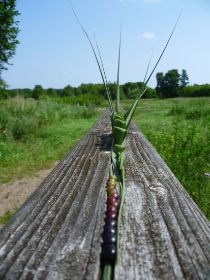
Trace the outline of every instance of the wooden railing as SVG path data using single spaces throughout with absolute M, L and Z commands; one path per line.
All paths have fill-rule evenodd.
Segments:
M 111 135 L 108 114 L 104 115 L 71 152 L 57 166 L 5 227 L 0 231 L 0 279 L 100 279 L 100 266 L 101 236 L 103 229 L 106 204 L 106 194 L 105 190 L 110 160 Z M 210 279 L 210 224 L 195 204 L 158 154 L 132 122 L 126 141 L 127 150 L 126 157 L 126 196 L 120 232 L 120 260 L 115 269 L 115 279 Z

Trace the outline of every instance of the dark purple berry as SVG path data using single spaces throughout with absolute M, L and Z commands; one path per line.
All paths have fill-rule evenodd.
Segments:
M 105 220 L 105 227 L 109 226 L 112 227 L 116 227 L 116 219 L 112 219 L 107 217 Z
M 115 207 L 117 209 L 119 208 L 119 204 L 118 201 L 115 201 L 111 203 L 109 202 L 107 202 L 107 207 Z
M 117 212 L 115 211 L 116 212 L 110 211 L 106 213 L 106 217 L 108 218 L 115 219 L 117 218 Z
M 111 196 L 110 197 L 116 198 L 114 199 L 119 200 L 119 198 L 120 198 L 118 194 L 114 194 Z
M 110 225 L 111 224 L 106 224 L 108 225 L 105 225 L 103 234 L 103 238 L 108 235 L 116 235 L 116 228 Z
M 106 235 L 103 239 L 103 246 L 105 246 L 109 244 L 116 244 L 116 235 L 114 234 L 108 234 L 110 235 Z
M 107 210 L 107 212 L 116 212 L 117 214 L 118 210 L 117 207 L 108 205 Z
M 108 198 L 107 203 L 107 205 L 108 207 L 113 206 L 118 208 L 119 206 L 119 204 L 117 200 L 109 200 Z
M 104 245 L 102 252 L 102 256 L 103 260 L 107 262 L 112 263 L 115 261 L 116 257 L 116 246 L 114 244 L 110 244 L 105 246 Z
M 113 206 L 118 207 L 119 205 L 119 201 L 113 197 L 109 197 L 107 200 L 107 205 L 109 206 Z

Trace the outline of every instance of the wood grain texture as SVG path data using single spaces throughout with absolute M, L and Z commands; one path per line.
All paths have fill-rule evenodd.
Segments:
M 105 190 L 110 160 L 110 152 L 111 140 L 108 114 L 106 113 L 81 141 L 51 173 L 36 191 L 22 207 L 11 221 L 0 231 L 0 279 L 100 279 L 100 252 L 101 234 L 103 230 L 106 197 Z M 126 197 L 123 214 L 120 235 L 121 259 L 115 270 L 115 280 L 122 279 L 210 279 L 210 227 L 207 220 L 151 145 L 132 123 L 126 142 Z
M 101 234 L 104 222 L 106 196 L 105 189 L 110 161 L 110 148 L 111 144 L 110 129 L 108 126 L 107 113 L 89 132 L 80 142 L 71 153 L 68 154 L 51 173 L 38 189 L 29 199 L 17 213 L 10 223 L 3 228 L 0 234 L 0 279 L 92 279 L 97 279 L 100 271 L 100 252 Z

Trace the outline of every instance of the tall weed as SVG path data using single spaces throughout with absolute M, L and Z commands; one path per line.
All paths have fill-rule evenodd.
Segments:
M 1 109 L 0 116 L 0 139 L 5 138 L 12 139 L 20 141 L 25 141 L 27 137 L 34 133 L 38 129 L 49 126 L 54 122 L 58 122 L 68 118 L 72 120 L 75 119 L 82 118 L 86 119 L 91 118 L 98 112 L 94 106 L 89 107 L 83 106 L 73 106 L 69 104 L 63 103 L 56 103 L 49 99 L 36 101 L 31 99 L 25 99 L 17 97 L 16 98 L 4 101 L 2 101 L 0 105 Z

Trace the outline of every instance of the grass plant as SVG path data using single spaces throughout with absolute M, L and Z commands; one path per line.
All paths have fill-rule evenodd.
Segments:
M 147 89 L 147 84 L 159 63 L 172 37 L 179 18 L 176 23 L 161 53 L 147 78 L 147 75 L 151 60 L 148 65 L 143 85 L 133 103 L 124 101 L 120 103 L 120 92 L 119 75 L 120 69 L 121 33 L 120 37 L 117 74 L 116 99 L 116 106 L 113 105 L 101 54 L 96 40 L 96 48 L 72 7 L 75 17 L 89 42 L 98 66 L 105 88 L 108 99 L 112 129 L 113 140 L 111 154 L 110 177 L 115 175 L 119 183 L 120 203 L 117 221 L 117 259 L 112 264 L 109 260 L 103 264 L 102 279 L 107 280 L 112 279 L 114 265 L 119 259 L 119 231 L 125 195 L 125 171 L 124 167 L 125 151 L 124 143 L 128 127 L 133 117 L 137 124 L 155 147 L 195 201 L 209 218 L 210 216 L 210 205 L 209 178 L 204 174 L 208 172 L 210 151 L 209 146 L 209 127 L 210 119 L 209 99 L 182 100 L 178 99 L 168 100 L 143 100 L 139 107 L 138 102 Z M 96 119 L 98 115 L 95 109 L 90 110 L 84 107 L 75 107 L 65 104 L 58 104 L 48 100 L 42 101 L 37 101 L 18 99 L 12 99 L 11 104 L 2 102 L 2 112 L 0 116 L 0 157 L 4 163 L 0 165 L 0 171 L 4 174 L 2 182 L 6 181 L 15 175 L 10 171 L 14 168 L 17 176 L 45 166 L 59 157 L 63 157 L 67 150 L 75 144 Z M 74 122 L 80 118 L 82 122 Z M 26 166 L 31 169 L 24 170 Z M 60 145 L 60 149 L 54 149 Z M 122 107 L 127 111 L 123 112 Z M 10 212 L 6 216 L 10 217 Z
M 94 47 L 91 39 L 83 25 L 81 23 L 70 1 L 72 11 L 77 21 L 85 35 L 90 45 L 97 63 L 104 85 L 109 103 L 110 115 L 112 130 L 113 142 L 112 140 L 111 159 L 109 179 L 110 181 L 114 175 L 118 180 L 120 201 L 119 210 L 115 209 L 113 213 L 114 217 L 118 210 L 117 223 L 117 227 L 110 227 L 112 222 L 109 219 L 109 206 L 107 210 L 106 217 L 107 222 L 104 229 L 103 236 L 102 255 L 102 280 L 109 280 L 113 278 L 114 265 L 119 261 L 120 256 L 119 251 L 119 235 L 122 211 L 125 197 L 125 170 L 124 166 L 125 154 L 125 147 L 124 143 L 128 128 L 138 105 L 140 99 L 146 91 L 148 83 L 159 63 L 172 37 L 177 25 L 179 18 L 179 16 L 172 31 L 161 53 L 148 77 L 146 78 L 150 63 L 149 61 L 144 82 L 142 88 L 140 88 L 137 97 L 126 112 L 121 111 L 120 100 L 120 85 L 119 80 L 121 45 L 121 30 L 120 33 L 118 63 L 117 72 L 116 103 L 116 107 L 113 106 L 110 94 L 109 85 L 106 78 L 106 74 L 98 45 L 96 40 L 96 47 Z M 110 238 L 110 242 L 106 241 L 112 232 L 114 233 L 116 229 L 116 241 L 112 242 Z M 108 193 L 108 199 L 112 197 L 109 194 L 109 189 L 107 189 Z M 117 194 L 116 187 L 112 190 Z M 96 49 L 99 53 L 97 55 Z M 110 228 L 110 231 L 106 229 Z
M 0 216 L 0 225 L 4 225 L 5 224 L 12 218 L 16 211 L 15 210 L 13 211 L 8 211 L 2 216 Z
M 0 102 L 0 178 L 0 183 L 5 183 L 18 178 L 35 173 L 37 170 L 49 167 L 53 162 L 62 158 L 79 140 L 91 126 L 95 122 L 100 112 L 94 107 L 73 106 L 63 103 L 56 103 L 51 99 L 38 101 L 20 98 L 14 98 Z

